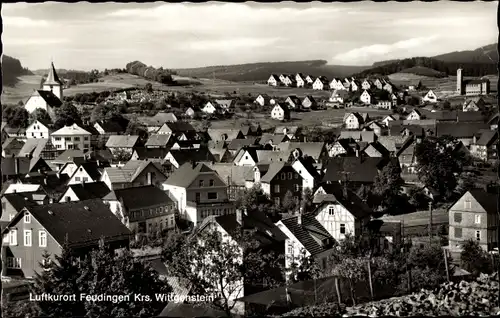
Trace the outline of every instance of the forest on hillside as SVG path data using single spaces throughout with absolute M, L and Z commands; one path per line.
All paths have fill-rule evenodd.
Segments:
M 18 81 L 18 76 L 28 75 L 32 75 L 32 72 L 26 68 L 23 68 L 21 62 L 17 59 L 3 54 L 1 66 L 2 68 L 2 84 L 6 86 L 14 86 Z
M 463 68 L 463 76 L 479 77 L 492 74 L 497 74 L 497 64 L 491 63 L 475 63 L 469 62 L 465 63 L 451 62 L 445 62 L 433 58 L 421 57 L 415 57 L 413 58 L 405 59 L 372 68 L 353 75 L 353 76 L 362 78 L 368 76 L 377 74 L 380 75 L 388 75 L 400 72 L 403 70 L 415 67 L 426 67 L 451 76 L 456 75 L 457 68 Z
M 162 83 L 163 84 L 174 84 L 175 82 L 172 77 L 172 75 L 176 75 L 176 72 L 172 71 L 173 70 L 163 69 L 161 66 L 158 70 L 151 66 L 147 66 L 147 65 L 139 61 L 132 61 L 134 62 L 127 63 L 125 68 L 128 73 L 139 76 L 145 79 Z

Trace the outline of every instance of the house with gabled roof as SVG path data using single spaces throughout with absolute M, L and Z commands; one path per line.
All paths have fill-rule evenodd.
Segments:
M 136 234 L 153 234 L 175 228 L 175 215 L 176 207 L 175 203 L 166 192 L 152 185 L 145 186 L 113 190 L 101 199 L 109 205 L 111 212 L 129 229 Z
M 277 134 L 265 133 L 260 137 L 259 141 L 259 145 L 264 146 L 270 146 L 270 148 L 276 147 L 279 143 L 289 141 L 290 139 L 288 135 L 281 134 Z
M 484 129 L 485 130 L 489 129 L 488 125 L 483 123 L 436 123 L 436 136 L 439 137 L 447 135 L 454 137 L 462 142 L 465 146 L 469 146 L 472 142 L 475 135 Z
M 485 109 L 485 103 L 482 97 L 474 97 L 476 98 L 465 99 L 464 103 L 462 108 L 464 112 L 473 112 L 484 111 Z
M 493 248 L 498 247 L 498 218 L 497 214 L 498 194 L 477 189 L 467 191 L 449 210 L 449 246 L 451 250 L 461 251 L 463 243 L 471 239 L 477 242 L 482 249 L 490 252 Z
M 145 148 L 165 148 L 172 143 L 173 139 L 171 134 L 151 134 L 145 144 Z
M 312 257 L 321 266 L 326 268 L 328 256 L 333 252 L 334 240 L 332 236 L 325 229 L 312 215 L 303 215 L 301 213 L 284 218 L 276 223 L 276 226 L 285 234 L 287 238 L 285 242 L 285 268 L 292 268 L 293 264 L 301 262 L 303 257 Z
M 354 154 L 353 145 L 356 145 L 356 141 L 354 139 L 350 138 L 338 138 L 334 143 L 329 146 L 328 151 L 328 156 L 330 157 L 343 156 L 349 156 Z
M 222 114 L 223 112 L 221 108 L 217 103 L 212 101 L 208 101 L 201 109 L 201 110 L 203 113 L 212 115 L 213 114 Z
M 258 142 L 257 144 L 258 139 L 257 137 L 249 136 L 247 138 L 243 139 L 234 139 L 230 141 L 227 145 L 227 148 L 231 154 L 232 155 L 236 155 L 239 151 L 241 149 L 247 147 L 258 147 Z
M 64 127 L 56 131 L 51 134 L 51 139 L 52 143 L 58 151 L 63 151 L 69 149 L 79 149 L 85 152 L 91 149 L 91 133 L 76 124 L 72 124 L 74 125 Z
M 1 230 L 3 230 L 8 223 L 23 209 L 28 206 L 35 206 L 41 203 L 34 201 L 32 195 L 38 193 L 42 193 L 42 191 L 36 191 L 34 192 L 24 192 L 16 193 L 18 192 L 8 193 L 4 193 L 1 198 L 2 210 L 0 220 Z M 40 202 L 43 204 L 49 204 L 48 197 L 45 202 Z
M 347 129 L 360 129 L 361 127 L 365 122 L 365 120 L 361 114 L 357 112 L 353 112 L 351 113 L 345 113 L 343 121 L 346 128 Z
M 382 79 L 378 78 L 376 78 L 373 82 L 373 84 L 377 89 L 382 90 L 384 85 L 384 81 Z
M 364 90 L 362 94 L 360 96 L 360 101 L 365 104 L 368 105 L 369 105 L 375 102 L 372 96 L 368 90 Z
M 236 166 L 232 163 L 206 163 L 210 168 L 215 171 L 228 187 L 228 196 L 230 200 L 235 200 L 239 194 L 243 193 L 246 189 L 245 178 L 247 174 L 253 173 L 253 166 L 248 165 L 242 166 Z
M 54 93 L 50 91 L 40 90 L 34 90 L 29 98 L 25 103 L 25 109 L 31 114 L 37 109 L 43 109 L 48 113 L 52 120 L 56 120 L 56 109 L 62 106 L 62 101 Z
M 45 121 L 37 119 L 32 122 L 26 129 L 26 137 L 27 139 L 36 138 L 48 139 L 50 138 L 50 134 L 52 131 L 49 127 L 49 123 Z
M 312 85 L 312 89 L 317 90 L 324 90 L 329 89 L 329 82 L 327 78 L 323 76 L 319 76 L 319 77 L 315 79 L 314 83 Z
M 101 239 L 112 249 L 128 248 L 131 232 L 118 220 L 104 203 L 98 199 L 82 201 L 31 206 L 24 208 L 13 218 L 2 232 L 4 243 L 2 247 L 2 259 L 5 276 L 29 278 L 34 278 L 36 273 L 42 271 L 42 265 L 44 251 L 50 252 L 52 261 L 55 255 L 59 255 L 63 244 L 67 243 L 69 248 L 77 255 L 83 255 L 88 254 L 90 250 L 98 247 Z
M 365 202 L 349 189 L 337 183 L 331 184 L 323 184 L 315 191 L 313 201 L 317 206 L 312 215 L 337 242 L 344 239 L 348 234 L 358 238 L 362 233 L 370 219 L 373 212 Z
M 271 113 L 271 118 L 276 120 L 283 121 L 287 121 L 291 119 L 290 112 L 287 105 L 285 104 L 280 104 L 278 103 L 272 108 Z
M 279 86 L 281 81 L 280 81 L 279 77 L 275 74 L 271 74 L 268 80 L 267 79 L 267 84 L 270 86 Z
M 2 182 L 6 182 L 8 180 L 16 180 L 21 178 L 32 172 L 39 172 L 52 171 L 48 165 L 45 160 L 41 158 L 13 157 L 8 157 L 6 158 L 2 158 L 1 162 Z
M 167 179 L 163 172 L 160 164 L 152 161 L 129 161 L 124 166 L 118 167 L 109 167 L 105 168 L 100 181 L 105 182 L 108 187 L 113 190 L 116 189 L 140 186 L 149 185 L 153 185 L 160 186 Z
M 84 162 L 78 166 L 70 177 L 69 182 L 68 180 L 68 185 L 83 183 L 89 183 L 96 182 L 100 181 L 103 173 L 104 167 L 97 164 L 97 162 Z
M 222 111 L 222 113 L 234 113 L 235 109 L 235 102 L 234 100 L 226 99 L 216 99 L 215 102 L 219 107 Z
M 81 201 L 93 199 L 101 199 L 107 195 L 111 191 L 107 185 L 103 182 L 99 181 L 100 182 L 84 183 L 70 184 L 67 188 L 62 194 L 57 202 L 61 203 L 75 201 Z
M 276 126 L 274 130 L 274 134 L 277 135 L 282 135 L 286 136 L 291 140 L 298 139 L 301 137 L 302 129 L 298 126 Z
M 301 104 L 302 107 L 300 108 L 307 110 L 316 109 L 318 105 L 317 101 L 315 100 L 313 96 L 309 95 L 306 95 L 303 100 Z
M 479 134 L 479 138 L 474 135 L 472 143 L 470 145 L 470 151 L 471 155 L 483 161 L 488 162 L 493 162 L 497 160 L 497 150 L 498 132 L 493 130 L 486 130 Z
M 131 156 L 135 147 L 139 146 L 139 136 L 135 135 L 111 135 L 106 143 L 106 147 L 115 155 L 119 152 L 123 152 Z
M 175 202 L 181 218 L 193 223 L 195 226 L 200 224 L 207 217 L 213 215 L 224 215 L 234 213 L 235 209 L 233 203 L 228 200 L 228 187 L 216 172 L 207 165 L 203 163 L 194 164 L 189 162 L 184 164 L 177 170 L 163 183 L 162 188 Z
M 285 102 L 286 103 L 289 109 L 299 109 L 301 106 L 301 100 L 295 95 L 290 95 L 286 98 Z
M 302 73 L 297 73 L 295 76 L 295 80 L 297 88 L 298 87 L 304 87 L 306 84 L 307 83 L 306 78 Z
M 263 107 L 270 104 L 271 99 L 269 95 L 265 94 L 261 94 L 255 99 L 254 103 L 259 105 L 259 106 Z
M 24 141 L 26 141 L 26 130 L 25 128 L 11 127 L 5 127 L 3 131 L 5 132 L 5 136 L 7 137 L 14 138 Z
M 19 154 L 25 143 L 25 142 L 19 140 L 15 138 L 13 138 L 7 137 L 3 143 L 2 144 L 2 158 L 9 157 L 15 157 L 19 156 Z
M 438 102 L 438 99 L 436 94 L 431 90 L 429 90 L 422 99 L 423 102 L 436 103 Z
M 259 183 L 264 193 L 265 193 L 274 201 L 276 205 L 280 205 L 282 202 L 287 192 L 291 192 L 293 197 L 298 201 L 302 196 L 302 191 L 303 177 L 297 173 L 290 163 L 280 162 L 271 162 L 265 174 L 260 175 L 260 170 L 256 167 L 254 167 L 254 184 Z
M 369 90 L 373 87 L 371 86 L 374 85 L 369 79 L 365 79 L 361 84 L 361 88 L 364 90 Z
M 324 142 L 282 142 L 277 145 L 276 150 L 282 153 L 284 158 L 290 158 L 292 161 L 298 158 L 307 156 L 312 158 L 316 162 L 320 162 L 327 157 L 326 147 Z
M 164 160 L 169 162 L 177 169 L 185 163 L 190 162 L 210 162 L 215 160 L 215 159 L 208 149 L 204 148 L 196 148 L 192 149 L 186 149 L 170 150 L 165 157 Z
M 316 163 L 311 157 L 307 156 L 300 156 L 293 160 L 292 166 L 295 171 L 301 176 L 303 181 L 302 184 L 302 189 L 307 189 L 314 190 L 318 182 L 320 181 L 321 177 L 315 165 Z
M 334 90 L 332 93 L 332 94 L 329 99 L 329 102 L 343 104 L 346 100 L 348 98 L 349 94 L 347 91 L 343 90 Z
M 257 148 L 256 148 L 245 147 L 240 149 L 233 160 L 234 165 L 239 166 L 255 166 L 259 161 L 259 159 L 257 153 Z

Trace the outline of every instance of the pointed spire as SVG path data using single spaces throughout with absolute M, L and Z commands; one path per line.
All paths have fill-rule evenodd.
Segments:
M 62 85 L 62 83 L 57 74 L 54 66 L 53 62 L 51 62 L 51 66 L 49 69 L 49 71 L 47 79 L 44 83 L 46 85 Z

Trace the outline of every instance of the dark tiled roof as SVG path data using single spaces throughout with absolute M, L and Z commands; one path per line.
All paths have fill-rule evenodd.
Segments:
M 75 174 L 78 169 L 82 168 L 85 170 L 94 181 L 99 180 L 102 174 L 102 167 L 98 166 L 96 162 L 85 162 L 81 164 L 80 164 L 78 168 L 75 172 Z
M 152 185 L 146 185 L 148 186 L 134 187 L 114 190 L 104 197 L 103 196 L 103 200 L 118 200 L 123 202 L 126 208 L 132 210 L 151 207 L 153 206 L 174 204 L 173 203 L 172 199 L 168 196 L 166 192 Z
M 472 138 L 472 136 L 476 134 L 479 130 L 483 129 L 487 129 L 490 127 L 486 124 L 482 123 L 438 123 L 436 126 L 436 135 L 439 137 L 446 135 L 452 136 L 456 138 Z
M 494 141 L 498 139 L 498 133 L 497 131 L 489 130 L 484 132 L 483 132 L 480 137 L 477 141 L 477 145 L 486 146 L 487 146 L 491 145 Z
M 498 194 L 491 193 L 481 190 L 470 190 L 469 192 L 478 202 L 486 211 L 489 214 L 497 214 L 498 202 Z
M 322 245 L 322 240 L 330 239 L 333 244 L 333 238 L 316 219 L 313 215 L 301 215 L 301 225 L 298 224 L 298 216 L 294 216 L 284 219 L 281 221 L 286 227 L 305 248 L 313 256 L 331 248 L 327 247 Z
M 150 135 L 145 145 L 147 148 L 148 146 L 151 147 L 155 146 L 162 147 L 166 147 L 172 135 L 170 134 L 152 134 L 154 135 Z
M 245 139 L 234 139 L 228 144 L 227 148 L 230 150 L 238 150 L 245 146 L 249 146 L 257 144 L 256 143 L 257 139 L 256 137 L 252 138 L 253 137 L 248 137 Z
M 37 90 L 37 92 L 45 101 L 49 106 L 54 107 L 58 107 L 62 105 L 62 101 L 53 93 L 51 91 Z
M 263 245 L 267 245 L 276 242 L 284 242 L 287 238 L 285 234 L 262 212 L 258 211 L 252 211 L 252 213 L 244 214 L 246 213 L 242 212 L 243 229 L 253 229 L 258 231 L 255 234 L 255 239 L 259 241 Z M 236 219 L 236 214 L 229 214 L 221 216 L 206 219 L 207 223 L 212 221 L 216 222 L 230 235 L 241 226 Z M 200 227 L 202 229 L 205 222 L 204 221 Z
M 325 165 L 326 169 L 323 179 L 323 181 L 336 182 L 345 180 L 344 172 L 347 172 L 347 177 L 348 181 L 357 182 L 373 182 L 379 171 L 380 170 L 391 161 L 393 161 L 399 166 L 398 158 L 392 158 L 388 159 L 384 158 L 374 158 L 352 157 L 336 157 L 334 158 L 330 158 Z
M 262 145 L 269 144 L 267 143 L 272 142 L 273 145 L 276 145 L 287 140 L 288 138 L 284 135 L 281 134 L 277 135 L 272 134 L 268 133 L 266 133 L 262 135 L 259 140 L 259 144 Z
M 169 151 L 165 148 L 151 148 L 137 147 L 134 152 L 138 155 L 138 160 L 155 159 L 163 159 L 167 155 Z
M 193 132 L 197 131 L 195 129 L 190 123 L 181 121 L 176 121 L 178 122 L 166 122 L 165 125 L 171 129 L 173 133 L 186 132 Z
M 73 162 L 78 163 L 74 160 L 76 159 L 77 161 L 79 160 L 83 161 L 84 157 L 84 153 L 82 150 L 76 149 L 69 149 L 65 151 L 54 160 L 55 163 L 61 163 L 63 164 L 69 162 Z
M 328 184 L 325 183 L 320 186 L 326 193 L 326 195 L 321 194 L 317 194 L 314 198 L 313 202 L 316 203 L 327 204 L 330 202 L 339 202 L 343 206 L 355 217 L 359 219 L 363 219 L 371 216 L 373 212 L 371 208 L 358 196 L 352 191 L 348 189 L 344 189 L 342 185 L 338 183 L 334 183 Z M 313 215 L 317 215 L 321 209 L 320 205 L 313 213 Z
M 57 203 L 46 205 L 39 205 L 28 208 L 29 211 L 33 216 L 49 233 L 59 244 L 63 244 L 67 236 L 70 246 L 81 245 L 96 244 L 102 236 L 107 241 L 128 239 L 131 233 L 101 200 L 97 199 L 63 203 Z M 11 225 L 20 218 L 19 214 L 12 220 Z
M 263 183 L 270 183 L 279 172 L 288 164 L 284 162 L 272 162 L 269 166 L 269 167 L 265 175 L 262 176 L 261 181 Z
M 109 148 L 132 148 L 137 145 L 138 139 L 139 141 L 139 136 L 135 135 L 111 135 L 106 143 L 106 147 Z
M 170 150 L 170 153 L 180 166 L 185 163 L 193 161 L 197 162 L 204 161 L 214 161 L 215 159 L 211 153 L 205 148 L 201 148 L 197 149 L 182 149 Z
M 36 206 L 37 204 L 36 202 L 31 199 L 30 200 L 29 192 L 27 193 L 12 193 L 4 194 L 3 196 L 13 207 L 17 212 L 21 211 L 23 208 L 27 207 Z
M 91 182 L 93 183 L 76 184 L 70 185 L 67 187 L 73 191 L 80 201 L 94 199 L 101 199 L 105 196 L 111 191 L 108 187 L 104 182 Z M 63 196 L 59 200 L 63 199 Z
M 126 131 L 126 127 L 124 127 L 118 122 L 113 120 L 109 120 L 109 121 L 100 122 L 99 124 L 103 130 L 107 133 L 114 133 L 118 134 L 122 133 Z
M 25 175 L 32 171 L 32 170 L 37 164 L 44 167 L 45 169 L 50 170 L 50 169 L 42 158 L 34 158 L 32 159 L 20 157 L 21 158 L 15 158 L 9 157 L 7 158 L 3 158 L 1 164 L 1 170 L 3 175 Z M 18 170 L 16 174 L 16 160 L 18 163 Z
M 458 122 L 485 122 L 486 120 L 484 116 L 481 112 L 477 112 L 473 111 L 471 112 L 467 112 L 459 111 L 457 114 L 457 118 Z

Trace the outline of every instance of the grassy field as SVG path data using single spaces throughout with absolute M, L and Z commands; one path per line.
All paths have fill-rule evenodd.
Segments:
M 16 104 L 20 101 L 25 102 L 32 93 L 34 89 L 39 89 L 40 83 L 42 77 L 37 75 L 28 75 L 19 77 L 19 80 L 15 87 L 10 87 L 4 86 L 2 90 L 2 94 L 1 99 L 2 104 Z
M 236 114 L 234 118 L 223 120 L 211 121 L 211 128 L 236 128 L 249 121 L 260 124 L 263 129 L 279 125 L 301 125 L 312 127 L 330 128 L 333 126 L 341 124 L 345 113 L 355 111 L 368 113 L 372 117 L 381 117 L 391 113 L 390 111 L 362 108 L 357 109 L 331 109 L 306 112 L 291 112 L 292 121 L 288 122 L 283 122 L 271 119 L 269 114 L 255 113 L 249 118 L 247 114 L 240 113 Z M 199 125 L 199 122 L 194 122 L 193 125 Z

